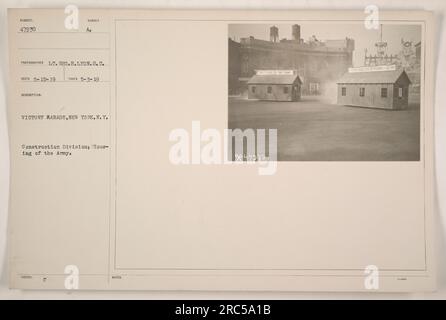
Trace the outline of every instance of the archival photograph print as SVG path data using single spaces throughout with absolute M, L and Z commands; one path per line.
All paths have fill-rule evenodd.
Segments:
M 421 25 L 383 23 L 373 28 L 366 28 L 364 23 L 345 23 L 321 24 L 295 22 L 287 24 L 230 24 L 228 31 L 228 129 L 277 129 L 277 161 L 420 161 L 420 97 L 422 44 L 421 39 Z

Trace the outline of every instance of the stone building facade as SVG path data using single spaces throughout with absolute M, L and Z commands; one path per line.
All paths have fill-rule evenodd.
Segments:
M 253 37 L 241 38 L 239 43 L 229 39 L 229 92 L 233 94 L 247 92 L 247 81 L 255 74 L 256 70 L 273 69 L 277 70 L 284 69 L 291 69 L 296 70 L 303 80 L 302 89 L 302 95 L 315 95 L 324 94 L 328 86 L 335 86 L 335 82 L 352 66 L 352 55 L 355 47 L 353 39 L 348 38 L 336 40 L 319 41 L 314 35 L 306 41 L 301 39 L 300 26 L 295 23 L 292 27 L 292 39 L 277 39 L 279 30 L 276 26 L 272 26 L 270 32 L 271 36 L 269 41 L 257 39 Z

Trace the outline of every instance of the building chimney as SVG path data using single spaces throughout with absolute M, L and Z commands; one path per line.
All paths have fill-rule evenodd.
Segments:
M 300 30 L 300 25 L 296 24 L 292 26 L 292 34 L 293 40 L 300 42 L 301 37 Z
M 277 27 L 276 26 L 272 26 L 271 28 L 270 26 L 270 41 L 273 42 L 278 42 L 279 38 L 279 31 Z

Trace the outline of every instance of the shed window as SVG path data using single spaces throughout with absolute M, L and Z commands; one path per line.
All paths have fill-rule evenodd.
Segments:
M 398 89 L 398 97 L 401 98 L 403 97 L 403 88 L 401 87 L 399 88 Z
M 255 93 L 256 92 L 256 88 L 257 87 L 253 86 L 251 88 L 252 93 Z
M 381 97 L 383 98 L 387 98 L 388 94 L 388 92 L 387 88 L 381 88 Z
M 267 88 L 267 93 L 270 93 L 268 94 L 272 93 L 272 88 L 273 87 L 269 86 Z
M 319 92 L 320 86 L 319 88 L 319 83 L 310 83 L 309 85 L 309 89 L 311 94 L 318 94 Z
M 364 97 L 365 95 L 365 88 L 363 87 L 361 87 L 359 91 L 359 95 L 360 97 Z
M 288 92 L 288 87 L 285 86 L 283 89 L 284 94 L 287 94 Z
M 346 87 L 342 87 L 341 90 L 341 94 L 342 96 L 346 96 L 346 90 L 347 88 Z

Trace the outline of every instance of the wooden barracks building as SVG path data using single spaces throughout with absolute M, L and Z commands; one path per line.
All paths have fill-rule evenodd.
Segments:
M 378 108 L 394 110 L 406 109 L 408 106 L 409 86 L 411 82 L 404 69 L 396 69 L 388 66 L 375 69 L 357 68 L 352 68 L 337 81 L 337 104 L 353 106 Z
M 257 70 L 255 75 L 248 80 L 248 99 L 253 99 L 277 101 L 298 101 L 301 97 L 302 80 L 295 70 Z

